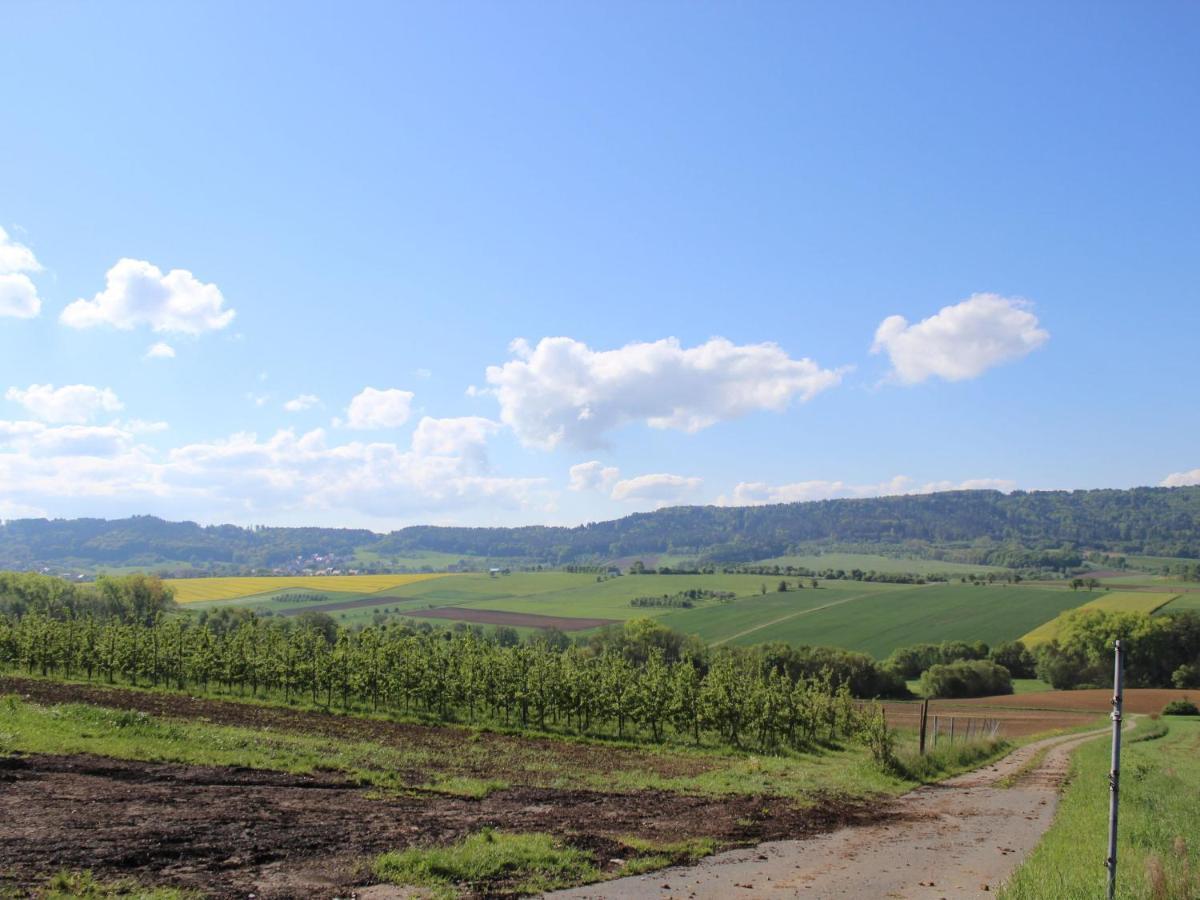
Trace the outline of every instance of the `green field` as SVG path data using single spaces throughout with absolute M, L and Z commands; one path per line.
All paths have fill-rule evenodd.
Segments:
M 328 612 L 342 625 L 367 624 L 381 612 L 393 620 L 424 609 L 448 606 L 528 614 L 621 620 L 651 616 L 684 633 L 696 634 L 710 643 L 743 645 L 778 640 L 796 644 L 839 646 L 885 657 L 898 646 L 952 639 L 997 641 L 1015 639 L 1053 619 L 1063 611 L 1097 598 L 1096 594 L 1027 586 L 913 585 L 823 580 L 819 589 L 776 591 L 780 578 L 748 575 L 648 575 L 612 577 L 598 582 L 595 575 L 558 572 L 536 572 L 496 576 L 480 573 L 454 575 L 397 586 L 371 594 L 303 590 L 318 595 L 317 604 L 378 600 L 375 604 Z M 695 608 L 635 607 L 629 603 L 634 597 L 671 595 L 692 588 L 735 593 L 738 598 L 731 602 L 700 601 Z M 265 613 L 293 612 L 311 603 L 295 604 L 296 588 L 237 600 L 187 604 L 195 610 L 245 605 Z M 451 625 L 457 620 L 440 619 L 432 624 Z
M 847 572 L 856 569 L 866 572 L 871 571 L 882 573 L 910 573 L 920 575 L 938 574 L 963 575 L 971 573 L 1004 572 L 1009 571 L 1001 567 L 982 565 L 974 565 L 919 558 L 901 558 L 872 554 L 836 553 L 780 556 L 759 561 L 754 565 L 771 565 L 803 567 L 816 571 L 840 569 Z
M 898 586 L 888 590 L 863 590 L 863 585 L 852 583 L 844 587 L 824 588 L 799 601 L 826 608 L 806 610 L 794 607 L 791 613 L 781 612 L 776 598 L 750 599 L 734 605 L 737 618 L 721 615 L 724 610 L 688 610 L 665 617 L 661 621 L 685 632 L 696 632 L 710 642 L 744 644 L 775 640 L 796 644 L 836 646 L 859 650 L 883 659 L 896 647 L 953 639 L 982 640 L 991 644 L 1020 637 L 1026 631 L 1080 602 L 1070 592 L 1020 587 L 980 587 L 960 585 Z M 752 624 L 767 626 L 750 630 Z
M 1165 614 L 1190 611 L 1193 612 L 1200 612 L 1200 591 L 1180 594 L 1173 600 L 1156 610 L 1154 614 L 1158 615 Z

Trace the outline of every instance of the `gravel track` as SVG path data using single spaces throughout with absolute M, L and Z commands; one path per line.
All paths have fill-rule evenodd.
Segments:
M 946 781 L 915 790 L 899 799 L 900 819 L 848 828 L 800 840 L 777 841 L 715 855 L 694 866 L 676 868 L 546 895 L 558 898 L 748 898 L 955 898 L 992 896 L 1034 847 L 1051 824 L 1058 803 L 1058 791 L 1068 773 L 1071 754 L 1079 745 L 1109 732 L 1102 730 L 1053 738 L 1027 744 L 996 763 Z M 1001 782 L 1018 775 L 1011 788 Z M 1036 763 L 1027 773 L 1021 770 L 1032 761 Z

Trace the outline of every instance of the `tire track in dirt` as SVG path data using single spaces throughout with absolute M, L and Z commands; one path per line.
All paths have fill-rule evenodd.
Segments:
M 867 597 L 872 592 L 863 592 L 815 607 L 797 611 L 765 623 L 759 624 L 727 637 L 710 642 L 710 646 L 718 646 L 763 629 L 771 627 L 785 621 L 801 616 L 821 611 Z

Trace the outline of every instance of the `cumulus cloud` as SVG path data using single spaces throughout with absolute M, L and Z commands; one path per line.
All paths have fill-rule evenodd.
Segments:
M 346 411 L 345 425 L 350 428 L 364 430 L 401 427 L 409 418 L 411 413 L 411 403 L 415 395 L 411 392 L 397 389 L 379 389 L 367 387 L 352 399 Z
M 173 347 L 165 342 L 160 341 L 151 345 L 146 352 L 145 357 L 148 359 L 170 359 L 175 357 L 176 353 Z
M 30 278 L 23 274 L 0 274 L 0 316 L 16 318 L 33 318 L 40 314 L 41 304 L 36 287 Z
M 1188 471 L 1173 473 L 1164 478 L 1160 485 L 1166 487 L 1178 487 L 1185 486 L 1200 485 L 1200 468 Z
M 702 478 L 661 473 L 643 475 L 617 482 L 613 487 L 611 496 L 614 500 L 640 503 L 649 502 L 656 506 L 664 506 L 683 502 L 696 493 L 702 484 Z
M 91 300 L 80 299 L 68 305 L 60 315 L 60 322 L 75 328 L 87 328 L 106 325 L 126 330 L 145 325 L 156 332 L 170 332 L 196 335 L 225 328 L 234 319 L 235 311 L 224 307 L 224 298 L 216 285 L 203 283 L 187 270 L 175 269 L 164 275 L 160 269 L 149 262 L 125 258 L 120 260 L 106 274 L 106 287 Z
M 569 337 L 544 338 L 534 347 L 521 338 L 509 345 L 515 359 L 486 369 L 488 389 L 499 401 L 502 421 L 513 429 L 524 444 L 550 449 L 562 444 L 584 448 L 602 445 L 605 432 L 638 420 L 652 427 L 695 432 L 721 421 L 763 410 L 783 411 L 793 399 L 803 402 L 841 382 L 843 371 L 824 369 L 808 358 L 793 359 L 775 343 L 736 345 L 720 337 L 686 350 L 674 337 L 648 343 L 633 343 L 616 350 L 596 351 Z
M 487 418 L 471 416 L 465 417 L 435 418 L 426 416 L 421 419 L 412 436 L 412 450 L 423 456 L 445 456 L 458 455 L 470 458 L 473 462 L 486 468 L 486 459 L 483 455 L 488 439 L 501 429 L 501 424 Z
M 305 411 L 320 405 L 321 402 L 318 396 L 311 394 L 302 394 L 282 404 L 285 411 L 293 413 Z
M 41 272 L 42 268 L 31 249 L 12 240 L 4 229 L 0 227 L 0 317 L 33 318 L 40 314 L 41 304 L 35 284 L 26 273 Z
M 1024 357 L 1048 341 L 1049 333 L 1042 329 L 1028 302 L 991 293 L 978 293 L 955 305 L 943 307 L 938 313 L 915 324 L 910 324 L 903 316 L 894 315 L 884 319 L 876 331 L 872 353 L 887 352 L 892 365 L 891 378 L 902 384 L 918 384 L 934 376 L 950 381 L 957 381 L 975 378 L 994 366 Z
M 602 462 L 593 460 L 569 467 L 569 490 L 580 492 L 593 490 L 602 491 L 609 490 L 619 479 L 619 468 L 604 466 Z
M 426 520 L 461 509 L 478 507 L 490 515 L 499 510 L 544 506 L 548 493 L 545 479 L 504 477 L 488 473 L 484 443 L 499 425 L 486 419 L 423 419 L 408 448 L 389 442 L 331 442 L 322 428 L 300 433 L 287 428 L 263 439 L 249 432 L 162 450 L 141 443 L 140 433 L 155 430 L 156 424 L 52 425 L 38 421 L 0 421 L 0 494 L 14 508 L 33 504 L 59 514 L 91 509 L 101 513 L 149 511 L 202 518 L 277 517 L 294 514 L 303 522 L 324 511 L 344 522 L 352 519 L 396 521 L 398 516 L 417 515 Z
M 123 407 L 116 394 L 110 389 L 81 384 L 67 385 L 57 389 L 51 384 L 42 385 L 34 384 L 25 389 L 10 386 L 5 395 L 6 399 L 18 403 L 36 418 L 46 422 L 82 424 L 91 420 L 101 412 L 119 412 Z
M 955 482 L 947 480 L 919 483 L 910 477 L 901 475 L 878 483 L 857 484 L 840 481 L 816 480 L 775 485 L 762 482 L 740 482 L 730 496 L 723 495 L 717 499 L 717 505 L 740 506 L 798 502 L 842 498 L 857 498 L 929 493 L 954 490 L 975 490 L 988 489 L 1008 492 L 1016 488 L 1015 482 L 1006 479 L 980 478 Z
M 42 267 L 30 248 L 11 239 L 6 230 L 0 227 L 0 275 L 27 272 L 42 272 Z

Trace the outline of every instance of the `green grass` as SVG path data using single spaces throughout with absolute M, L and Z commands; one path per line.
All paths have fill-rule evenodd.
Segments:
M 853 604 L 862 598 L 886 594 L 890 596 L 909 589 L 871 585 L 865 591 L 857 583 L 827 582 L 822 588 L 783 592 L 770 590 L 765 594 L 755 594 L 732 604 L 687 610 L 674 610 L 661 617 L 663 624 L 686 633 L 694 633 L 712 644 L 735 643 L 759 643 L 771 640 L 787 640 L 779 635 L 788 625 L 798 619 L 809 620 L 833 605 Z
M 1200 612 L 1200 591 L 1181 594 L 1163 606 L 1156 610 L 1155 615 L 1160 615 L 1186 611 Z
M 1014 694 L 1024 694 L 1048 692 L 1053 690 L 1052 685 L 1035 678 L 1025 679 L 1013 678 L 1012 682 Z
M 43 885 L 26 891 L 7 890 L 0 885 L 0 898 L 15 900 L 19 897 L 34 900 L 66 900 L 70 898 L 85 898 L 89 900 L 114 900 L 118 898 L 135 898 L 139 900 L 198 900 L 202 896 L 195 892 L 163 887 L 146 887 L 131 879 L 124 879 L 113 881 L 99 881 L 90 871 L 74 872 L 64 870 L 54 875 Z
M 1025 587 L 952 585 L 908 586 L 866 591 L 855 583 L 838 583 L 838 587 L 748 600 L 735 604 L 729 613 L 721 609 L 691 610 L 662 618 L 663 623 L 684 631 L 695 632 L 708 641 L 750 644 L 774 639 L 794 644 L 836 646 L 865 652 L 883 659 L 895 648 L 925 642 L 938 642 L 951 639 L 983 640 L 990 644 L 1013 639 L 1081 601 L 1067 592 Z M 804 613 L 800 605 L 815 606 L 842 600 L 827 608 Z M 791 597 L 796 615 L 787 616 L 779 610 Z M 749 632 L 750 623 L 767 626 Z
M 803 567 L 816 571 L 841 569 L 847 572 L 857 568 L 865 572 L 872 571 L 883 573 L 909 573 L 919 575 L 942 574 L 957 575 L 976 574 L 992 572 L 1001 573 L 1010 571 L 1002 567 L 958 563 L 912 557 L 895 557 L 873 554 L 839 553 L 780 556 L 759 561 L 754 565 L 773 565 Z
M 1188 898 L 1200 895 L 1200 806 L 1196 799 L 1200 781 L 1200 723 L 1174 718 L 1157 723 L 1142 721 L 1123 749 L 1118 857 L 1118 898 Z M 1075 753 L 1070 781 L 1051 830 L 1000 894 L 1006 900 L 1041 900 L 1048 897 L 1070 900 L 1104 897 L 1107 839 L 1109 743 L 1103 739 L 1089 742 Z M 1159 734 L 1166 722 L 1166 735 L 1154 740 L 1136 740 Z
M 567 845 L 552 835 L 540 833 L 514 833 L 484 830 L 449 846 L 410 849 L 383 854 L 374 861 L 373 870 L 376 876 L 395 885 L 434 887 L 437 896 L 457 896 L 455 888 L 495 890 L 497 882 L 503 882 L 516 892 L 524 894 L 593 881 L 599 876 L 590 853 Z

